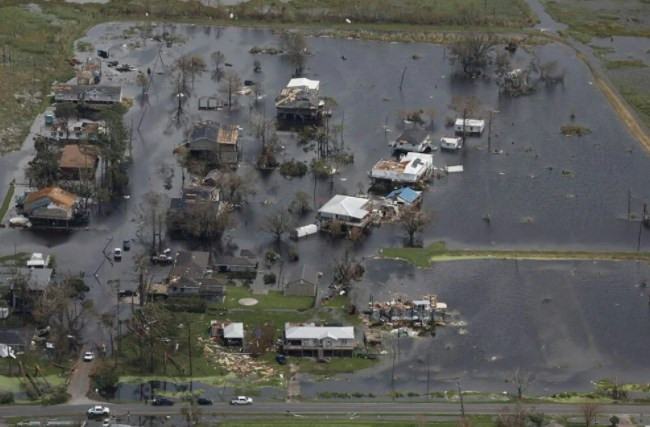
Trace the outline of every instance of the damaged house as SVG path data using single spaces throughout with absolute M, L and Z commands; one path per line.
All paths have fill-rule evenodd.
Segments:
M 56 142 L 68 142 L 72 143 L 77 142 L 96 141 L 100 134 L 104 134 L 106 130 L 104 121 L 93 121 L 84 119 L 84 120 L 65 122 L 59 121 L 51 126 L 48 133 L 38 135 L 46 140 Z
M 388 323 L 392 325 L 426 327 L 433 326 L 435 321 L 434 315 L 437 313 L 442 317 L 446 311 L 447 307 L 445 303 L 437 301 L 437 295 L 427 295 L 418 300 L 408 300 L 404 301 L 400 299 L 383 302 L 370 302 L 370 318 L 373 323 Z
M 89 213 L 82 202 L 80 198 L 58 187 L 50 187 L 41 190 L 29 193 L 22 199 L 19 200 L 17 204 L 22 214 L 26 216 L 34 225 L 38 225 L 50 227 L 65 227 L 88 224 L 89 220 Z
M 239 130 L 237 126 L 231 125 L 224 125 L 208 120 L 202 122 L 198 122 L 193 125 L 187 140 L 187 145 L 191 154 L 206 157 L 214 156 L 215 160 L 221 164 L 235 166 L 237 165 L 239 157 L 239 148 L 238 144 L 239 134 Z
M 281 90 L 275 101 L 278 120 L 289 120 L 303 122 L 313 122 L 318 120 L 322 117 L 324 105 L 324 101 L 319 98 L 319 90 L 320 82 L 315 80 L 311 80 L 304 78 L 295 78 L 290 80 L 286 87 Z
M 228 321 L 221 322 L 215 321 L 211 321 L 211 335 L 213 338 L 217 338 L 221 340 L 222 345 L 227 346 L 234 346 L 243 347 L 245 334 L 243 323 L 232 322 Z
M 354 327 L 350 326 L 317 326 L 313 323 L 301 324 L 286 323 L 285 325 L 282 343 L 282 348 L 286 353 L 304 356 L 305 355 L 317 356 L 320 359 L 326 356 L 351 356 L 356 347 L 356 343 Z
M 75 103 L 102 104 L 110 104 L 122 102 L 122 90 L 121 86 L 87 85 L 53 84 L 54 98 L 56 103 L 68 102 Z
M 91 145 L 81 145 L 72 144 L 64 146 L 59 163 L 60 176 L 63 181 L 77 181 L 84 180 L 94 182 L 95 174 L 99 158 L 99 147 Z
M 409 152 L 398 161 L 390 160 L 381 160 L 375 164 L 371 171 L 370 175 L 373 180 L 389 181 L 399 183 L 415 183 L 426 180 L 430 177 L 434 169 L 433 162 L 433 155 L 427 154 Z
M 423 153 L 431 150 L 432 138 L 429 132 L 423 129 L 417 127 L 413 127 L 405 130 L 394 140 L 389 143 L 389 146 L 395 149 L 396 151 L 413 152 Z

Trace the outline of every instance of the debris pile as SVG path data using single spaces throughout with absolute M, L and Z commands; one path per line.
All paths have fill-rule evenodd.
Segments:
M 214 363 L 226 368 L 230 372 L 235 374 L 239 377 L 246 377 L 254 375 L 260 380 L 267 380 L 275 377 L 277 373 L 274 368 L 261 361 L 252 358 L 247 354 L 227 352 L 224 348 L 210 341 L 206 340 L 202 342 L 205 356 Z
M 447 308 L 446 303 L 437 301 L 437 295 L 424 295 L 420 300 L 405 300 L 399 298 L 384 302 L 370 302 L 368 311 L 370 324 L 383 324 L 392 329 L 398 327 L 406 326 L 420 328 L 427 328 L 445 324 L 445 315 Z

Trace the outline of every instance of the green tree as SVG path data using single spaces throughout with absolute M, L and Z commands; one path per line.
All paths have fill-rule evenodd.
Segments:
M 119 379 L 119 375 L 117 369 L 113 366 L 109 366 L 107 365 L 96 370 L 91 376 L 93 388 L 97 389 L 99 394 L 103 397 L 108 399 L 112 398 L 117 390 Z

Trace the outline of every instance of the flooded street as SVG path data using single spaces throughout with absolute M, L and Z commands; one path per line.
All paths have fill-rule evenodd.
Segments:
M 84 39 L 109 52 L 112 59 L 152 72 L 148 108 L 142 106 L 134 72 L 120 74 L 105 67 L 102 84 L 122 83 L 124 96 L 136 99 L 124 122 L 133 123 L 133 164 L 129 170 L 131 197 L 107 214 L 93 216 L 89 229 L 66 234 L 0 229 L 4 251 L 49 252 L 56 254 L 58 274 L 83 271 L 87 277 L 94 301 L 115 301 L 115 291 L 106 282 L 119 278 L 121 288 L 135 288 L 136 277 L 131 256 L 145 252 L 136 237 L 138 219 L 134 212 L 144 193 L 154 191 L 179 196 L 183 174 L 172 153 L 193 121 L 208 119 L 243 126 L 243 160 L 239 174 L 252 173 L 258 190 L 238 212 L 239 226 L 228 232 L 225 240 L 261 255 L 274 244 L 272 236 L 259 231 L 260 220 L 270 211 L 288 206 L 297 191 L 314 192 L 316 210 L 334 194 L 366 192 L 370 182 L 367 173 L 378 160 L 392 156 L 386 142 L 400 134 L 399 110 L 434 109 L 438 112 L 432 132 L 434 141 L 452 133 L 443 123 L 456 114 L 447 107 L 454 95 L 471 94 L 483 101 L 482 111 L 495 110 L 490 151 L 486 134 L 468 139 L 468 147 L 461 153 L 434 153 L 435 166 L 464 165 L 464 172 L 435 179 L 424 194 L 424 206 L 436 212 L 436 221 L 423 234 L 425 244 L 443 240 L 456 247 L 637 250 L 638 222 L 626 221 L 629 190 L 632 212 L 638 214 L 649 197 L 650 159 L 616 117 L 585 66 L 568 46 L 553 44 L 531 48 L 542 62 L 555 59 L 566 72 L 564 85 L 539 86 L 533 94 L 516 98 L 499 95 L 494 79 L 484 78 L 470 80 L 454 76 L 442 45 L 387 43 L 330 38 L 308 38 L 310 49 L 306 77 L 321 80 L 321 94 L 338 102 L 331 123 L 344 125 L 344 143 L 354 154 L 354 163 L 342 168 L 331 185 L 308 176 L 287 180 L 276 171 L 265 175 L 253 169 L 262 147 L 254 135 L 253 113 L 275 117 L 274 97 L 291 77 L 291 66 L 286 57 L 248 54 L 252 46 L 279 46 L 279 39 L 268 30 L 175 25 L 162 25 L 153 31 L 179 35 L 186 41 L 158 51 L 159 43 L 148 40 L 143 48 L 131 49 L 120 35 L 132 25 L 111 23 L 95 26 Z M 436 379 L 430 389 L 453 389 L 444 379 L 460 377 L 467 388 L 501 392 L 508 370 L 523 367 L 537 376 L 530 390 L 540 394 L 554 391 L 591 389 L 591 380 L 618 375 L 620 381 L 634 381 L 649 376 L 649 309 L 645 290 L 636 287 L 650 275 L 647 264 L 607 262 L 474 261 L 439 263 L 429 270 L 417 269 L 402 262 L 366 260 L 366 276 L 352 291 L 358 305 L 399 293 L 411 299 L 433 291 L 457 313 L 451 317 L 468 325 L 439 328 L 435 338 L 403 339 L 396 367 L 395 389 L 423 393 L 428 355 Z M 220 86 L 207 72 L 196 78 L 184 125 L 177 128 L 171 117 L 174 101 L 166 67 L 183 53 L 198 53 L 210 65 L 210 54 L 219 49 L 242 79 L 261 82 L 267 96 L 254 105 L 251 97 L 241 96 L 239 111 L 198 111 L 198 96 L 218 94 Z M 348 250 L 358 258 L 375 256 L 379 248 L 404 245 L 404 233 L 394 225 L 382 225 L 360 242 L 340 241 L 321 234 L 292 244 L 300 251 L 301 262 L 286 265 L 287 275 L 308 263 L 329 275 L 333 258 Z M 328 381 L 301 384 L 303 396 L 336 389 L 390 391 L 391 363 L 387 359 L 372 369 Z M 15 176 L 21 183 L 23 168 L 34 152 L 27 143 L 22 151 L 0 157 L 0 183 L 4 189 Z M 284 148 L 277 160 L 309 160 L 315 156 L 298 145 L 297 134 L 279 132 Z M 117 246 L 125 238 L 136 242 L 122 262 L 113 264 L 104 260 L 102 249 Z M 590 136 L 563 137 L 559 128 L 569 122 L 590 128 Z M 175 168 L 172 190 L 165 190 L 159 169 L 164 162 Z M 513 65 L 525 66 L 532 57 L 520 48 L 513 58 Z M 100 327 L 91 325 L 89 334 L 96 343 L 107 339 Z M 171 249 L 193 247 L 191 242 L 167 241 Z M 650 235 L 643 231 L 640 251 L 650 249 Z M 312 213 L 299 218 L 300 225 L 315 221 Z M 261 62 L 262 73 L 253 73 L 253 60 Z M 114 305 L 103 303 L 100 310 L 114 310 Z M 405 80 L 400 91 L 400 78 L 405 67 Z M 161 268 L 156 277 L 163 278 L 167 273 Z M 383 132 L 387 120 L 390 133 Z

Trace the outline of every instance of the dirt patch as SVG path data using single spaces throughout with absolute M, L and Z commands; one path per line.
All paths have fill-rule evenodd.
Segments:
M 254 298 L 250 298 L 246 297 L 248 298 L 243 298 L 238 301 L 239 304 L 245 306 L 253 306 L 257 304 L 258 304 L 258 300 Z

